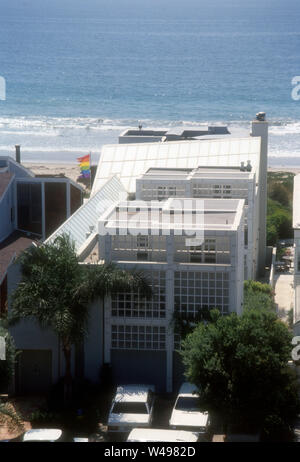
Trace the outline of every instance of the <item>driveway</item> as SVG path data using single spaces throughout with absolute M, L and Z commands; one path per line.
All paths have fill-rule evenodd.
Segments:
M 294 298 L 293 277 L 293 273 L 281 274 L 275 274 L 275 302 L 277 307 L 277 311 L 280 318 L 286 322 L 288 322 L 288 313 L 290 309 L 294 307 Z

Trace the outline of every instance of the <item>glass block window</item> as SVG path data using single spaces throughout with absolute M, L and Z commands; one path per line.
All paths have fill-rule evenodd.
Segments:
M 118 349 L 141 350 L 166 350 L 166 328 L 159 326 L 137 326 L 131 325 L 127 326 L 121 325 L 112 325 L 111 338 L 111 349 Z
M 181 196 L 185 196 L 185 188 L 182 186 L 165 185 L 151 184 L 144 183 L 142 189 L 142 200 L 164 200 L 170 197 Z
M 174 309 L 184 317 L 191 318 L 199 316 L 207 310 L 210 309 L 216 308 L 220 310 L 222 314 L 227 314 L 229 310 L 229 275 L 225 272 L 192 272 L 175 272 L 174 283 Z
M 196 183 L 192 184 L 193 197 L 198 198 L 208 197 L 221 198 L 232 198 L 230 197 L 239 198 L 244 198 L 247 202 L 248 194 L 248 188 L 247 184 L 243 184 L 239 186 L 226 184 L 212 184 Z
M 145 272 L 153 291 L 153 296 L 149 299 L 142 297 L 139 292 L 132 292 L 118 293 L 112 296 L 112 316 L 136 318 L 165 318 L 166 314 L 166 289 L 165 272 L 159 271 Z

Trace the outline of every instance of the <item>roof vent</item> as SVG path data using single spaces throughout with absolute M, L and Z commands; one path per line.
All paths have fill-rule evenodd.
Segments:
M 244 162 L 241 162 L 240 171 L 245 171 L 245 166 Z
M 247 162 L 246 170 L 250 172 L 252 169 L 251 162 L 249 159 Z

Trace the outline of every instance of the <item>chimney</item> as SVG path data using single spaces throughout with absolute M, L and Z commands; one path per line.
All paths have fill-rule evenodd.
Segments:
M 20 146 L 21 145 L 15 145 L 16 155 L 16 162 L 20 164 L 21 162 Z
M 259 234 L 258 267 L 259 275 L 263 276 L 264 275 L 266 259 L 266 226 L 267 204 L 267 175 L 268 153 L 268 123 L 266 119 L 266 115 L 263 111 L 256 114 L 256 118 L 252 122 L 252 131 L 251 136 L 257 137 L 261 137 L 261 144 L 259 164 L 259 178 L 256 179 L 260 187 L 259 198 Z

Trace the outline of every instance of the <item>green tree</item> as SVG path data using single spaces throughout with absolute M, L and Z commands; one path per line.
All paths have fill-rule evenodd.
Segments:
M 292 213 L 290 209 L 275 201 L 268 198 L 267 209 L 267 245 L 275 245 L 277 240 L 280 239 L 290 238 L 293 237 L 292 218 Z
M 244 282 L 244 309 L 264 309 L 275 310 L 275 306 L 273 289 L 269 284 L 265 284 L 257 281 L 252 280 L 248 280 Z
M 89 313 L 89 304 L 95 299 L 99 297 L 103 299 L 106 295 L 124 291 L 138 290 L 145 296 L 150 296 L 151 289 L 142 273 L 134 270 L 130 271 L 123 270 L 112 264 L 96 265 L 79 264 L 74 245 L 70 240 L 68 235 L 63 235 L 56 238 L 54 242 L 32 247 L 21 255 L 20 260 L 22 275 L 21 281 L 12 295 L 12 300 L 9 322 L 13 324 L 24 318 L 34 319 L 43 328 L 50 329 L 54 331 L 60 339 L 65 359 L 65 389 L 66 399 L 70 398 L 72 378 L 71 371 L 71 351 L 72 345 L 81 344 L 86 337 Z
M 199 387 L 200 395 L 200 404 L 202 408 L 221 415 L 224 423 L 239 423 L 241 427 L 250 422 L 258 428 L 265 427 L 269 421 L 279 421 L 285 425 L 289 425 L 299 410 L 299 402 L 295 375 L 287 365 L 291 355 L 291 335 L 287 327 L 270 310 L 260 309 L 244 310 L 241 316 L 234 314 L 223 316 L 216 310 L 211 311 L 211 322 L 206 324 L 200 323 L 195 329 L 182 343 L 182 349 L 181 353 L 187 379 Z

